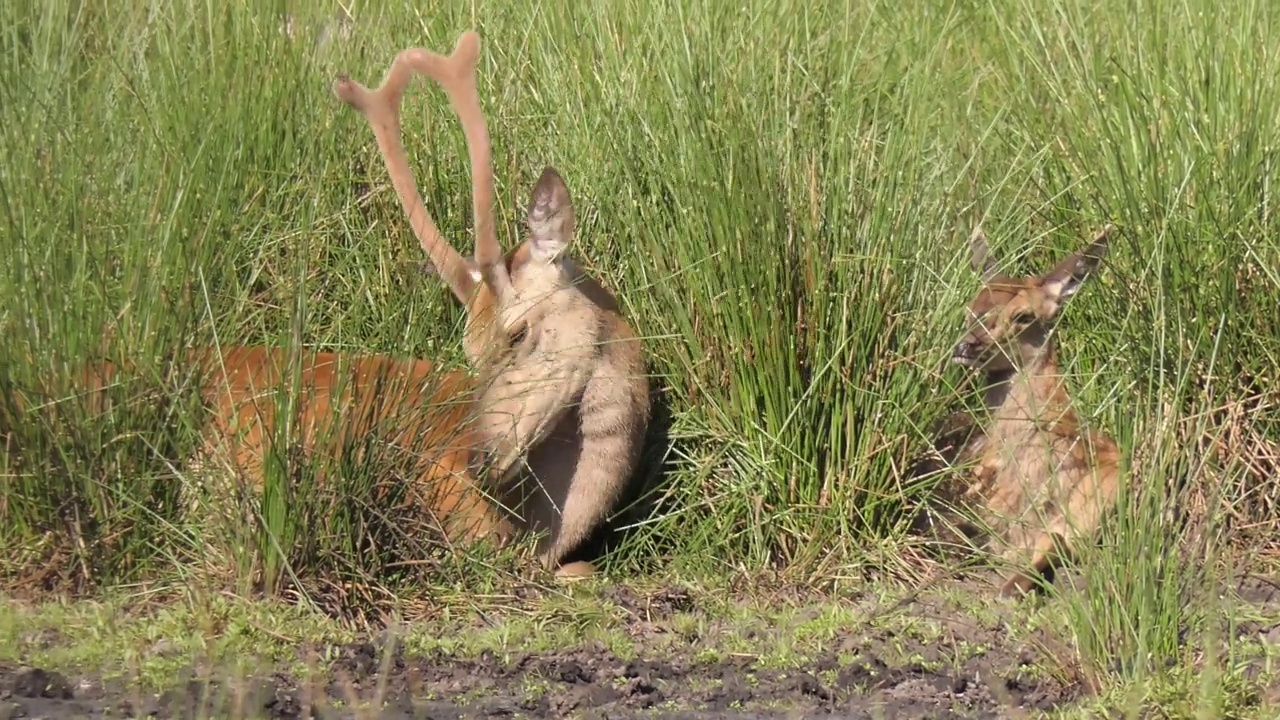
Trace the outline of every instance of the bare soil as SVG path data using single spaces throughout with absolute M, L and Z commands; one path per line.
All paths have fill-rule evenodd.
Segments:
M 489 655 L 473 658 L 396 656 L 386 674 L 379 673 L 379 650 L 370 643 L 342 648 L 329 680 L 314 684 L 282 673 L 242 682 L 192 680 L 157 696 L 143 697 L 121 685 L 32 668 L 0 667 L 0 718 L 163 717 L 378 718 L 549 717 L 805 717 L 833 714 L 843 717 L 1012 717 L 1002 695 L 1016 707 L 1050 709 L 1074 695 L 1054 682 L 1030 681 L 1005 658 L 987 656 L 959 667 L 927 671 L 917 664 L 891 666 L 870 651 L 849 664 L 827 656 L 808 668 L 758 669 L 749 657 L 696 662 L 687 657 L 624 660 L 601 648 L 523 655 L 505 660 Z M 357 714 L 350 706 L 381 696 L 381 713 Z
M 625 628 L 638 652 L 623 659 L 600 644 L 555 652 L 530 652 L 500 656 L 488 651 L 472 657 L 407 654 L 375 638 L 346 646 L 299 646 L 299 658 L 329 658 L 307 677 L 276 671 L 246 680 L 191 669 L 165 693 L 145 694 L 122 681 L 0 664 L 0 718 L 191 717 L 343 718 L 633 717 L 706 718 L 884 717 L 979 718 L 1023 717 L 1073 702 L 1084 692 L 1077 683 L 1062 681 L 1062 667 L 1035 647 L 1012 645 L 997 627 L 982 627 L 939 603 L 916 602 L 905 608 L 884 608 L 943 622 L 943 638 L 925 642 L 888 630 L 861 629 L 837 636 L 800 667 L 765 665 L 755 656 L 705 651 L 705 637 L 685 642 L 666 620 L 691 602 L 681 590 L 660 591 L 640 597 L 618 589 L 613 600 L 634 618 Z M 750 632 L 726 627 L 707 632 Z

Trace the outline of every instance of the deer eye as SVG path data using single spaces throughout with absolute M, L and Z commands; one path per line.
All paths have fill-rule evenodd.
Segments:
M 1015 323 L 1023 325 L 1031 324 L 1037 320 L 1037 315 L 1033 312 L 1028 310 L 1024 310 L 1015 315 L 1013 319 Z

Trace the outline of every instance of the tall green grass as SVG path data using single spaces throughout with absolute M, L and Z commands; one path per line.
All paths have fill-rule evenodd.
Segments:
M 1274 182 L 1280 138 L 1276 9 L 1266 2 L 993 0 L 980 3 L 610 2 L 579 6 L 497 2 L 356 9 L 351 38 L 311 42 L 331 8 L 316 3 L 298 11 L 296 40 L 283 37 L 278 14 L 251 4 L 13 2 L 0 11 L 2 192 L 0 358 L 5 396 L 71 409 L 77 363 L 97 355 L 135 362 L 110 417 L 0 406 L 11 470 L 0 487 L 0 528 L 7 575 L 26 578 L 36 566 L 106 585 L 183 575 L 224 556 L 242 581 L 275 587 L 262 576 L 355 576 L 399 567 L 349 540 L 361 523 L 330 525 L 337 495 L 297 491 L 282 503 L 296 461 L 285 457 L 258 510 L 209 523 L 209 502 L 185 503 L 177 496 L 200 485 L 184 466 L 199 419 L 184 372 L 164 360 L 185 343 L 273 343 L 460 360 L 459 309 L 436 278 L 426 277 L 364 119 L 332 97 L 328 83 L 342 70 L 373 86 L 397 50 L 420 45 L 443 51 L 468 27 L 482 34 L 481 92 L 495 146 L 501 233 L 510 247 L 536 173 L 551 163 L 568 179 L 580 219 L 578 255 L 618 295 L 643 336 L 670 418 L 666 444 L 649 453 L 660 468 L 658 513 L 641 518 L 609 561 L 618 574 L 656 567 L 737 572 L 774 564 L 816 581 L 874 569 L 910 571 L 903 544 L 912 508 L 928 498 L 934 479 L 911 478 L 907 467 L 928 447 L 930 427 L 954 403 L 959 372 L 944 363 L 975 285 L 963 240 L 978 217 L 1011 271 L 1041 271 L 1110 220 L 1123 230 L 1099 276 L 1074 300 L 1061 326 L 1064 361 L 1081 414 L 1116 436 L 1138 469 L 1119 521 L 1081 570 L 1092 581 L 1075 606 L 1076 645 L 1097 672 L 1148 665 L 1212 619 L 1186 602 L 1209 588 L 1218 569 L 1185 558 L 1230 558 L 1232 548 L 1272 551 L 1275 537 L 1280 261 Z M 470 207 L 462 136 L 440 92 L 416 82 L 405 101 L 405 138 L 426 203 L 446 235 L 469 253 Z M 480 582 L 463 562 L 437 565 L 411 582 Z M 353 472 L 340 493 L 369 496 L 375 473 Z

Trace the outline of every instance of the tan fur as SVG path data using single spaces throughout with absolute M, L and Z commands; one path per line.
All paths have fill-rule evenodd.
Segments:
M 573 208 L 560 175 L 548 167 L 535 189 L 529 215 L 531 237 L 504 255 L 496 239 L 493 209 L 494 185 L 489 138 L 474 79 L 480 39 L 474 32 L 465 32 L 447 58 L 418 48 L 399 52 L 378 89 L 370 90 L 342 76 L 334 85 L 338 97 L 362 111 L 374 132 L 393 184 L 412 227 L 438 273 L 467 311 L 463 349 L 488 391 L 481 404 L 496 403 L 480 427 L 486 430 L 480 451 L 498 467 L 491 473 L 504 504 L 516 511 L 528 531 L 552 531 L 542 548 L 542 562 L 563 577 L 594 573 L 590 562 L 563 564 L 566 555 L 579 547 L 615 508 L 635 473 L 650 415 L 649 391 L 640 341 L 620 311 L 615 297 L 562 253 L 549 258 L 538 252 L 538 234 L 559 236 L 567 248 L 573 236 Z M 415 71 L 443 86 L 463 127 L 470 159 L 476 241 L 474 259 L 464 258 L 442 236 L 425 209 L 400 141 L 399 102 Z
M 514 536 L 514 527 L 486 498 L 469 473 L 474 380 L 464 372 L 438 372 L 428 360 L 397 360 L 383 356 L 342 356 L 325 352 L 301 352 L 300 356 L 299 391 L 295 417 L 296 441 L 304 451 L 340 458 L 347 441 L 374 436 L 393 450 L 417 503 L 438 521 L 449 540 L 471 542 L 487 537 L 502 546 Z M 219 352 L 207 347 L 185 352 L 187 366 L 198 364 L 202 398 L 210 410 L 200 455 L 225 460 L 253 486 L 262 486 L 264 453 L 280 421 L 275 414 L 285 398 L 275 391 L 287 391 L 292 380 L 289 349 L 234 346 Z M 91 409 L 120 374 L 117 365 L 104 361 L 88 364 L 79 386 L 90 393 Z
M 516 463 L 529 449 L 547 439 L 557 420 L 577 403 L 591 381 L 597 384 L 615 379 L 601 377 L 600 331 L 602 327 L 594 304 L 574 287 L 571 271 L 561 261 L 561 253 L 573 240 L 573 208 L 566 188 L 556 171 L 547 167 L 535 188 L 529 213 L 531 260 L 510 273 L 497 257 L 479 261 L 485 285 L 494 289 L 496 322 L 502 335 L 521 338 L 503 360 L 485 367 L 486 379 L 480 401 L 483 413 L 476 427 L 490 475 L 502 485 L 521 469 Z
M 980 230 L 972 237 L 973 265 L 983 276 L 984 285 L 968 307 L 970 329 L 953 350 L 953 361 L 983 374 L 986 384 L 984 399 L 991 416 L 988 426 L 964 451 L 961 460 L 974 460 L 973 482 L 965 495 L 982 500 L 987 519 L 1007 543 L 1003 558 L 1039 573 L 1073 555 L 1081 543 L 1089 540 L 1117 495 L 1121 457 L 1116 443 L 1103 433 L 1081 429 L 1057 363 L 1057 350 L 1051 331 L 1064 304 L 1099 265 L 1107 250 L 1109 224 L 1087 247 L 1063 260 L 1045 275 L 1016 278 L 997 273 Z M 1032 573 L 1022 570 L 1009 574 L 1000 591 L 1001 596 L 1022 596 L 1034 587 Z

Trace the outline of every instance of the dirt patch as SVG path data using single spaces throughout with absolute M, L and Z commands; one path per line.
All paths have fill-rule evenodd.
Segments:
M 1027 679 L 1024 668 L 1002 668 L 994 658 L 973 659 L 960 667 L 928 670 L 918 664 L 892 665 L 871 653 L 843 662 L 830 655 L 805 668 L 759 668 L 749 657 L 696 662 L 690 658 L 623 659 L 600 647 L 560 653 L 530 653 L 503 660 L 489 653 L 473 659 L 393 655 L 387 672 L 379 672 L 386 660 L 374 645 L 366 643 L 345 647 L 324 676 L 310 680 L 276 673 L 252 680 L 191 680 L 160 694 L 143 697 L 121 684 L 103 684 L 90 677 L 76 678 L 34 668 L 0 667 L 0 718 L 35 717 L 188 717 L 206 716 L 293 718 L 316 717 L 371 717 L 353 708 L 371 702 L 381 706 L 380 718 L 631 716 L 704 717 L 792 717 L 836 713 L 845 717 L 1016 717 L 1009 707 L 1048 710 L 1071 697 L 1054 683 Z
M 0 720 L 19 717 L 134 717 L 407 718 L 518 717 L 804 717 L 833 714 L 840 717 L 1021 717 L 1075 701 L 1080 692 L 1074 684 L 1063 682 L 1054 661 L 1027 647 L 1013 647 L 997 630 L 954 615 L 940 605 L 916 604 L 909 612 L 944 620 L 940 633 L 925 639 L 887 629 L 858 629 L 824 638 L 820 648 L 789 664 L 715 648 L 714 635 L 752 632 L 739 626 L 707 629 L 699 638 L 687 638 L 665 621 L 692 606 L 696 600 L 685 590 L 669 589 L 652 593 L 619 595 L 616 606 L 625 609 L 634 656 L 622 657 L 601 644 L 563 651 L 455 656 L 442 653 L 407 653 L 375 639 L 348 645 L 298 647 L 298 657 L 312 673 L 288 673 L 273 669 L 247 679 L 190 670 L 163 693 L 142 693 L 122 681 L 103 681 L 95 675 L 68 675 L 37 668 L 0 665 Z M 783 636 L 788 628 L 771 629 Z

